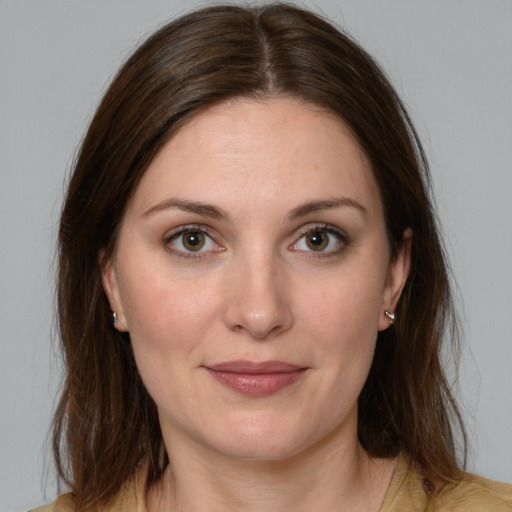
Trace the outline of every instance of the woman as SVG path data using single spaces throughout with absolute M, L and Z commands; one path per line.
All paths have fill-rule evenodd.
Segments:
M 152 35 L 123 66 L 98 108 L 78 156 L 61 217 L 58 291 L 60 328 L 67 374 L 54 425 L 54 451 L 59 474 L 73 493 L 62 496 L 49 510 L 385 510 L 511 510 L 511 487 L 462 473 L 456 455 L 457 428 L 464 435 L 459 413 L 439 361 L 442 339 L 454 324 L 446 264 L 429 198 L 429 174 L 421 146 L 400 100 L 373 60 L 346 36 L 314 14 L 289 6 L 277 4 L 259 8 L 213 7 L 184 16 Z

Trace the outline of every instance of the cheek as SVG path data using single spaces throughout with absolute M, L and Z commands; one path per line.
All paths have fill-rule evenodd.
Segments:
M 154 278 L 157 274 L 148 271 L 138 273 L 136 279 L 131 279 L 123 291 L 128 325 L 136 363 L 142 379 L 149 393 L 159 407 L 175 404 L 175 410 L 185 414 L 191 402 L 198 401 L 197 392 L 190 380 L 190 373 L 202 363 L 202 353 L 201 348 L 211 329 L 212 321 L 216 316 L 218 294 L 214 293 L 213 288 L 202 283 L 200 287 L 191 281 L 184 282 L 177 277 Z
M 367 377 L 372 361 L 377 337 L 382 297 L 381 276 L 377 272 L 364 274 L 345 275 L 325 283 L 323 288 L 305 298 L 301 305 L 303 326 L 301 328 L 302 332 L 307 333 L 307 339 L 318 340 L 313 346 L 316 365 L 329 370 L 323 375 L 338 401 L 341 394 L 349 401 L 356 399 Z
M 377 272 L 368 271 L 334 276 L 320 283 L 316 284 L 314 289 L 308 294 L 303 296 L 300 306 L 301 315 L 310 326 L 318 333 L 322 333 L 324 338 L 332 340 L 333 344 L 338 345 L 339 339 L 364 340 L 370 333 L 372 339 L 376 337 L 381 310 L 383 295 L 382 276 Z
M 132 272 L 128 268 L 126 274 L 130 277 L 122 291 L 123 301 L 128 327 L 136 355 L 140 355 L 139 360 L 154 358 L 159 359 L 166 355 L 172 355 L 167 361 L 179 360 L 183 355 L 192 352 L 208 332 L 208 328 L 218 308 L 218 294 L 213 285 L 202 281 L 185 280 L 175 275 L 167 275 L 162 271 L 156 272 L 149 268 L 144 271 Z

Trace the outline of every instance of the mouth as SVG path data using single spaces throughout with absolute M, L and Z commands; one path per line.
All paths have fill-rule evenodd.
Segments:
M 298 381 L 305 373 L 307 368 L 298 366 L 287 362 L 279 361 L 270 361 L 256 362 L 241 360 L 229 361 L 210 366 L 204 366 L 210 375 L 223 385 L 239 393 L 250 396 L 265 396 L 273 394 Z

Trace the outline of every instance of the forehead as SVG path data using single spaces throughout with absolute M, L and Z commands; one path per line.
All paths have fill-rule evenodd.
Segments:
M 211 106 L 193 117 L 176 132 L 155 157 L 144 174 L 133 199 L 133 207 L 138 210 L 150 207 L 152 203 L 164 200 L 171 195 L 188 199 L 197 199 L 214 204 L 221 203 L 225 206 L 238 203 L 255 206 L 281 204 L 283 208 L 315 198 L 325 198 L 331 195 L 346 195 L 366 202 L 370 209 L 380 205 L 380 197 L 367 156 L 343 121 L 315 105 L 284 97 L 263 100 L 238 99 Z

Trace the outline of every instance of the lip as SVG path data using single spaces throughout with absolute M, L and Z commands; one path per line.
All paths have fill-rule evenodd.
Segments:
M 287 362 L 279 361 L 269 361 L 257 362 L 242 360 L 228 361 L 210 366 L 205 366 L 212 377 L 225 386 L 239 393 L 250 396 L 264 396 L 273 394 L 290 385 L 298 381 L 304 374 L 307 369 Z

